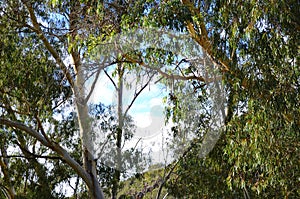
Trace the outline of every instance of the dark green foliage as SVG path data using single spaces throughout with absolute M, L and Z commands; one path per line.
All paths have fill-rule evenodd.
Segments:
M 297 198 L 300 194 L 296 187 L 299 187 L 299 149 L 299 134 L 300 130 L 299 115 L 299 91 L 300 87 L 299 80 L 299 20 L 295 17 L 297 12 L 295 8 L 300 6 L 298 1 L 282 1 L 278 3 L 266 1 L 235 1 L 231 3 L 224 1 L 217 1 L 207 4 L 209 8 L 205 10 L 205 5 L 199 7 L 203 15 L 213 44 L 215 56 L 220 59 L 225 59 L 221 56 L 227 56 L 232 59 L 226 81 L 231 101 L 228 108 L 233 117 L 228 117 L 225 135 L 223 137 L 223 144 L 214 149 L 217 153 L 212 152 L 203 161 L 192 155 L 182 160 L 176 173 L 179 176 L 170 182 L 170 187 L 175 196 L 185 191 L 187 196 L 196 198 L 207 197 L 220 197 L 224 194 L 233 197 L 240 197 L 244 195 L 246 190 L 251 197 L 286 197 Z M 221 185 L 217 189 L 213 188 L 215 184 Z M 209 172 L 215 167 L 220 169 Z M 226 188 L 226 183 L 232 191 Z M 219 178 L 215 178 L 215 173 Z
M 178 156 L 178 162 L 167 181 L 164 191 L 177 198 L 242 198 L 248 195 L 252 198 L 300 198 L 299 138 L 300 126 L 300 71 L 299 67 L 300 37 L 300 4 L 298 0 L 271 1 L 248 1 L 238 0 L 230 1 L 214 0 L 192 1 L 184 6 L 180 0 L 164 1 L 149 0 L 127 1 L 32 1 L 33 8 L 45 37 L 63 60 L 72 52 L 78 51 L 85 65 L 93 64 L 92 73 L 100 66 L 89 55 L 99 43 L 107 40 L 116 34 L 142 27 L 153 27 L 187 33 L 196 38 L 186 26 L 190 23 L 201 40 L 205 36 L 202 27 L 206 28 L 209 45 L 203 46 L 216 64 L 225 63 L 229 70 L 222 70 L 227 99 L 227 110 L 226 125 L 214 149 L 204 158 L 199 158 L 198 153 L 210 119 L 209 84 L 194 80 L 184 81 L 164 80 L 160 82 L 175 87 L 166 98 L 166 119 L 172 119 L 173 125 L 171 134 L 174 142 L 169 145 L 174 149 L 183 143 L 181 139 L 187 134 L 195 136 L 196 143 L 184 157 Z M 32 29 L 28 11 L 21 1 L 8 1 L 0 1 L 0 117 L 21 122 L 41 133 L 45 133 L 55 143 L 61 144 L 79 164 L 82 164 L 81 149 L 81 142 L 78 134 L 73 95 L 63 72 L 45 47 L 38 34 Z M 78 179 L 77 187 L 73 187 L 74 197 L 88 198 L 88 194 L 83 182 L 79 180 L 76 172 L 47 147 L 41 145 L 36 139 L 17 129 L 0 125 L 1 172 L 0 189 L 0 198 L 4 198 L 8 188 L 14 187 L 18 198 L 64 198 L 62 191 L 54 188 Z M 116 137 L 119 131 L 117 117 L 112 107 L 99 104 L 90 107 L 90 114 L 95 124 L 93 130 L 101 129 L 110 142 L 98 162 L 98 178 L 108 195 L 110 191 L 115 171 L 107 162 L 113 162 L 114 149 Z M 157 69 L 165 67 L 168 73 L 185 76 L 194 75 L 198 68 L 187 61 L 185 67 L 177 67 L 179 56 L 169 50 L 148 48 L 134 51 L 127 54 L 138 62 L 124 64 L 125 69 L 136 74 L 138 80 L 143 69 L 140 63 L 153 64 Z M 126 177 L 126 170 L 134 166 L 142 153 L 129 148 L 124 154 L 122 174 Z M 163 176 L 161 171 L 137 175 L 137 179 L 130 178 L 129 181 L 150 185 Z M 142 186 L 130 186 L 125 182 L 120 183 L 122 198 L 131 197 L 142 189 Z M 135 128 L 130 117 L 125 117 L 125 125 L 123 131 L 123 142 L 133 138 Z M 68 20 L 71 11 L 77 15 L 71 25 Z M 16 150 L 11 154 L 17 157 L 4 157 L 12 147 Z M 72 78 L 76 78 L 76 71 L 67 66 Z M 43 129 L 41 123 L 48 128 Z M 166 171 L 175 163 L 171 163 Z

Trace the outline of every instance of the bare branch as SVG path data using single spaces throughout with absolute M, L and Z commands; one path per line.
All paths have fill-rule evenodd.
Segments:
M 47 141 L 48 143 L 52 143 L 52 142 L 46 134 L 42 124 L 38 116 L 39 115 L 35 115 L 35 119 L 37 120 L 38 127 L 41 131 L 42 134 Z
M 134 97 L 131 102 L 128 106 L 124 114 L 124 118 L 126 116 L 129 110 L 132 106 L 135 101 L 142 91 L 147 87 L 154 76 L 156 74 L 153 74 L 149 79 L 145 85 L 136 93 L 135 93 Z
M 105 142 L 103 143 L 99 153 L 98 152 L 97 160 L 98 158 L 99 160 L 102 155 L 106 145 L 107 145 L 110 139 L 109 136 L 113 135 L 115 133 L 113 132 L 109 134 L 106 138 Z
M 110 80 L 114 86 L 117 91 L 118 89 L 118 88 L 115 83 L 113 79 L 111 77 L 107 72 L 105 69 L 104 72 L 106 75 Z
M 222 77 L 210 78 L 206 78 L 199 76 L 194 76 L 196 75 L 190 76 L 183 76 L 175 74 L 169 74 L 163 71 L 159 68 L 151 66 L 150 66 L 146 64 L 142 61 L 134 59 L 128 56 L 126 56 L 127 62 L 134 63 L 140 64 L 139 65 L 149 69 L 154 70 L 161 74 L 164 77 L 168 79 L 179 80 L 196 80 L 204 82 L 212 82 L 216 80 L 218 80 Z
M 166 174 L 165 172 L 164 175 L 162 182 L 159 187 L 158 193 L 157 194 L 156 199 L 159 199 L 161 194 L 162 189 L 165 184 L 169 179 L 171 175 L 180 161 L 184 158 L 185 158 L 188 153 L 196 146 L 196 142 L 199 140 L 195 139 L 196 140 L 193 140 L 191 144 L 187 148 L 184 152 L 178 159 L 177 161 L 172 164 L 172 163 L 167 166 L 168 167 L 170 168 L 169 172 Z M 166 166 L 165 169 L 167 169 Z
M 101 70 L 102 70 L 107 67 L 116 63 L 113 62 L 111 63 L 110 63 L 107 65 L 103 64 L 103 65 L 97 68 L 96 76 L 94 81 L 93 82 L 90 90 L 88 95 L 87 96 L 85 100 L 85 103 L 87 103 L 90 97 L 94 90 L 96 84 L 98 80 L 99 76 L 101 72 Z M 104 61 L 105 63 L 105 60 Z
M 87 103 L 94 90 L 96 84 L 98 80 L 101 70 L 102 69 L 98 69 L 98 70 L 96 74 L 95 80 L 93 82 L 90 90 L 87 96 L 84 101 L 84 103 Z

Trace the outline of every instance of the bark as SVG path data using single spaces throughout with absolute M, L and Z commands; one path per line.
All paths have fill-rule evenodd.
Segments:
M 90 131 L 87 101 L 85 100 L 84 85 L 84 74 L 81 69 L 80 54 L 76 51 L 76 47 L 72 48 L 71 52 L 74 62 L 75 69 L 77 73 L 77 78 L 75 83 L 68 69 L 55 49 L 50 43 L 42 31 L 35 15 L 34 10 L 30 3 L 28 1 L 22 0 L 23 4 L 27 7 L 33 27 L 32 29 L 36 32 L 44 44 L 46 48 L 51 54 L 54 58 L 66 77 L 72 89 L 76 99 L 76 106 L 78 114 L 78 119 L 80 130 L 80 135 L 82 143 L 82 148 L 83 168 L 75 161 L 71 158 L 67 152 L 57 144 L 52 145 L 41 135 L 37 132 L 33 132 L 33 130 L 21 126 L 26 129 L 28 133 L 32 135 L 37 137 L 44 145 L 50 147 L 61 155 L 65 160 L 83 179 L 86 183 L 90 194 L 90 197 L 96 199 L 100 199 L 104 198 L 104 196 L 97 179 L 96 172 L 96 164 L 93 156 L 88 146 L 89 142 L 88 141 Z M 70 28 L 72 31 L 71 39 L 72 38 L 71 43 L 75 42 L 76 32 L 77 34 L 76 20 L 80 18 L 78 11 L 79 11 L 78 6 L 80 7 L 80 3 L 81 2 L 77 1 L 72 3 L 70 14 Z M 0 121 L 1 124 L 1 118 Z
M 19 143 L 18 144 L 20 149 L 24 155 L 24 156 L 31 165 L 33 165 L 33 167 L 37 176 L 38 184 L 40 185 L 38 190 L 45 196 L 47 196 L 49 198 L 53 197 L 52 196 L 51 192 L 52 192 L 48 184 L 48 181 L 46 172 L 46 168 L 41 164 L 37 161 L 36 157 L 32 155 L 29 151 L 26 140 L 23 135 L 19 130 L 17 130 L 15 131 Z M 13 121 L 17 121 L 17 118 L 12 108 L 11 107 L 9 100 L 5 97 L 4 96 L 4 100 L 7 105 L 7 110 L 9 114 L 9 116 Z
M 88 112 L 88 106 L 86 98 L 85 88 L 84 84 L 86 79 L 85 78 L 85 74 L 81 64 L 80 58 L 80 54 L 76 50 L 72 50 L 71 54 L 73 59 L 74 65 L 77 75 L 73 90 L 75 91 L 75 100 L 77 112 L 81 142 L 82 146 L 82 150 L 83 166 L 85 170 L 89 175 L 91 180 L 91 186 L 92 187 L 88 186 L 90 197 L 97 199 L 104 198 L 104 195 L 100 187 L 97 177 L 97 172 L 96 163 L 95 159 L 93 155 L 93 151 L 92 132 L 90 119 Z
M 207 29 L 206 29 L 203 17 L 200 12 L 200 10 L 195 7 L 193 3 L 189 0 L 181 0 L 182 4 L 185 5 L 189 9 L 193 16 L 197 16 L 198 20 L 199 20 L 197 24 L 198 28 L 202 31 L 198 34 L 194 27 L 194 25 L 192 21 L 187 21 L 186 24 L 187 29 L 189 32 L 191 36 L 198 44 L 202 46 L 203 49 L 211 59 L 211 61 L 215 63 L 214 58 L 213 48 L 209 38 L 208 35 Z M 223 59 L 218 59 L 219 64 L 216 63 L 216 65 L 221 65 L 224 72 L 227 71 L 232 72 L 230 69 L 230 62 L 231 60 L 227 58 L 223 52 L 217 52 L 222 55 Z
M 89 96 L 85 92 L 85 72 L 82 68 L 80 53 L 77 50 L 75 46 L 71 51 L 71 55 L 73 60 L 73 64 L 75 71 L 77 75 L 73 90 L 74 90 L 75 100 L 78 119 L 80 135 L 82 147 L 83 166 L 85 170 L 89 175 L 91 180 L 91 186 L 92 187 L 88 186 L 90 197 L 97 199 L 104 198 L 104 195 L 100 187 L 97 177 L 97 173 L 96 162 L 94 157 L 92 153 L 94 148 L 92 140 L 92 134 L 91 121 L 90 123 L 91 118 L 89 117 L 87 100 L 85 99 Z M 70 26 L 71 30 L 74 30 L 71 35 L 72 39 L 70 45 L 76 42 L 76 34 L 77 32 L 76 21 L 78 18 L 76 6 L 75 4 L 71 9 L 70 18 Z
M 22 123 L 17 121 L 13 121 L 0 117 L 0 124 L 3 125 L 18 129 L 25 132 L 29 135 L 35 138 L 45 146 L 48 147 L 60 155 L 60 156 L 67 164 L 73 168 L 76 173 L 86 182 L 88 186 L 91 186 L 91 180 L 88 175 L 78 163 L 71 157 L 67 151 L 58 144 L 54 143 L 49 143 L 40 133 L 33 129 L 27 126 Z
M 122 137 L 124 124 L 123 105 L 123 76 L 124 70 L 121 63 L 118 63 L 118 111 L 118 128 L 116 133 L 117 137 L 116 142 L 116 149 L 117 155 L 115 161 L 115 165 L 113 181 L 112 192 L 112 198 L 115 199 L 117 198 L 117 194 L 118 192 L 120 179 L 122 162 L 122 150 L 121 152 Z
M 221 50 L 215 49 L 213 49 L 213 45 L 208 36 L 208 32 L 206 28 L 204 18 L 199 9 L 195 7 L 192 1 L 188 0 L 181 0 L 182 4 L 186 6 L 190 11 L 193 16 L 197 17 L 197 19 L 196 23 L 193 21 L 189 21 L 191 20 L 186 21 L 186 27 L 190 35 L 202 48 L 206 53 L 210 59 L 212 63 L 219 67 L 222 72 L 230 74 L 236 77 L 240 76 L 238 75 L 240 71 L 235 67 L 236 63 L 234 57 L 235 59 L 236 52 L 233 51 L 229 54 L 232 56 L 227 56 L 225 52 Z M 249 89 L 250 85 L 245 84 L 241 86 L 245 88 L 245 89 Z M 196 31 L 194 26 L 197 26 L 200 31 L 200 34 Z M 247 77 L 245 82 L 249 82 Z M 216 58 L 216 55 L 218 55 L 218 58 Z
M 51 54 L 60 68 L 63 72 L 66 77 L 66 78 L 71 86 L 72 88 L 74 84 L 72 76 L 68 69 L 65 65 L 58 52 L 53 47 L 48 40 L 41 29 L 41 28 L 38 22 L 32 6 L 28 1 L 24 0 L 22 0 L 23 3 L 26 7 L 29 13 L 30 17 L 33 27 L 30 28 L 35 31 L 35 33 L 39 36 L 46 48 Z M 30 26 L 26 24 L 25 26 Z

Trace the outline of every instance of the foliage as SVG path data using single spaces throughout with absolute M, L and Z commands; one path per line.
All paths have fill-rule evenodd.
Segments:
M 0 99 L 1 115 L 14 120 L 17 119 L 29 125 L 38 126 L 37 118 L 43 121 L 52 120 L 53 108 L 57 106 L 66 99 L 70 92 L 69 88 L 61 84 L 62 78 L 54 63 L 50 58 L 49 53 L 41 51 L 43 48 L 40 42 L 35 42 L 34 35 L 24 36 L 26 30 L 19 29 L 14 26 L 13 22 L 8 21 L 4 16 L 1 21 L 0 38 L 1 36 L 0 59 L 1 64 L 0 71 Z M 56 178 L 55 176 L 64 173 L 66 168 L 64 167 L 62 172 L 49 172 L 45 165 L 54 165 L 59 164 L 59 160 L 52 158 L 52 154 L 47 151 L 45 147 L 38 144 L 35 139 L 14 128 L 7 128 L 1 125 L 1 136 L 3 139 L 1 142 L 1 167 L 5 166 L 9 175 L 3 169 L 4 174 L 2 183 L 6 186 L 14 186 L 19 197 L 24 196 L 36 198 L 41 197 L 53 198 L 60 195 L 52 191 L 57 185 L 65 180 L 65 177 Z M 43 164 L 38 161 L 39 156 L 49 157 Z M 4 156 L 18 157 L 22 159 L 8 158 Z M 12 148 L 17 149 L 11 153 Z
M 215 179 L 210 175 L 210 183 L 205 186 L 209 190 L 201 193 L 201 197 L 216 197 L 212 194 L 222 195 L 221 189 L 215 190 L 210 185 L 227 183 L 232 192 L 226 191 L 227 195 L 248 195 L 252 197 L 274 197 L 279 194 L 283 197 L 297 198 L 300 194 L 296 187 L 299 186 L 299 179 L 295 176 L 299 175 L 299 154 L 297 149 L 299 145 L 299 71 L 299 23 L 296 8 L 300 4 L 296 1 L 292 1 L 277 3 L 266 1 L 261 2 L 252 1 L 248 2 L 238 1 L 231 3 L 223 1 L 202 2 L 197 1 L 191 6 L 200 8 L 201 15 L 195 11 L 192 21 L 197 30 L 201 32 L 201 23 L 205 23 L 210 41 L 213 46 L 212 55 L 222 62 L 228 62 L 228 71 L 225 75 L 225 81 L 228 91 L 228 112 L 226 130 L 222 142 L 217 154 L 212 152 L 208 157 L 198 161 L 197 156 L 186 159 L 175 173 L 179 176 L 175 182 L 170 182 L 174 195 L 181 194 L 185 189 L 190 197 L 199 197 L 197 190 L 204 190 L 205 177 L 210 171 L 206 169 L 208 164 L 210 168 L 218 167 L 221 172 L 221 179 Z M 185 173 L 200 177 L 187 178 Z M 176 119 L 180 121 L 180 113 L 174 118 Z M 179 189 L 180 185 L 186 188 Z M 192 187 L 187 187 L 190 182 Z M 218 173 L 216 169 L 212 173 Z
M 121 183 L 122 188 L 120 192 L 120 197 L 135 198 L 139 196 L 141 196 L 146 199 L 149 199 L 154 198 L 157 196 L 159 185 L 161 181 L 164 174 L 164 169 L 160 167 L 163 165 L 153 165 L 149 170 L 149 171 L 143 173 L 139 173 L 125 180 Z M 163 196 L 167 194 L 167 189 L 164 188 L 162 194 Z M 157 166 L 159 168 L 154 168 Z
M 81 78 L 87 80 L 109 65 L 118 65 L 112 76 L 119 78 L 118 87 L 125 78 L 122 72 L 135 74 L 139 81 L 143 76 L 161 75 L 161 83 L 173 88 L 165 99 L 167 122 L 170 118 L 174 125 L 170 134 L 173 139 L 171 143 L 175 150 L 183 142 L 178 135 L 186 133 L 193 136 L 195 143 L 176 161 L 167 166 L 163 172 L 170 172 L 169 177 L 164 176 L 161 170 L 150 173 L 144 173 L 119 184 L 120 194 L 129 195 L 144 189 L 143 183 L 165 185 L 164 192 L 176 197 L 203 198 L 273 198 L 277 197 L 296 198 L 300 197 L 299 165 L 300 97 L 299 43 L 300 39 L 299 0 L 271 1 L 259 1 L 181 0 L 163 1 L 151 0 L 123 1 L 62 1 L 58 0 L 32 1 L 14 1 L 6 0 L 0 2 L 0 121 L 1 127 L 0 156 L 1 175 L 0 186 L 2 197 L 6 194 L 21 198 L 65 198 L 62 188 L 67 183 L 71 188 L 73 197 L 91 197 L 94 187 L 89 183 L 94 174 L 85 166 L 94 161 L 86 154 L 80 129 L 82 124 L 74 107 L 79 104 L 77 89 L 85 83 Z M 226 91 L 227 111 L 225 127 L 213 151 L 201 160 L 198 155 L 210 117 L 209 84 L 202 79 L 204 74 L 199 72 L 199 64 L 194 66 L 191 60 L 184 60 L 170 50 L 146 48 L 111 56 L 113 61 L 106 62 L 93 54 L 100 48 L 104 51 L 103 45 L 117 34 L 145 27 L 157 28 L 164 31 L 173 30 L 188 34 L 193 41 L 199 44 L 205 53 L 205 58 L 219 68 Z M 122 117 L 110 107 L 105 108 L 100 104 L 91 107 L 86 119 L 93 119 L 95 132 L 101 128 L 109 142 L 103 154 L 117 153 L 115 140 L 126 141 L 132 138 L 134 131 L 131 118 L 124 116 L 124 126 L 119 122 Z M 114 176 L 114 168 L 105 166 L 97 161 L 97 179 L 108 193 L 115 179 L 120 180 L 120 176 Z M 126 150 L 123 175 L 134 165 L 131 157 L 134 153 L 139 159 L 140 151 Z M 193 42 L 186 42 L 181 48 L 184 53 Z M 104 162 L 113 162 L 112 158 L 100 156 Z M 65 64 L 71 55 L 75 63 Z M 186 81 L 176 81 L 174 76 Z M 149 39 L 164 41 L 157 37 Z M 133 182 L 130 189 L 127 181 Z M 142 186 L 133 185 L 135 181 Z

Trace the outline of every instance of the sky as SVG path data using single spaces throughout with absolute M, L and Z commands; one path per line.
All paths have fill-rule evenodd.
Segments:
M 199 74 L 215 76 L 214 64 L 206 61 L 209 61 L 199 45 L 194 42 L 191 38 L 185 35 L 181 35 L 175 32 L 168 32 L 160 30 L 141 30 L 128 33 L 112 39 L 112 41 L 105 43 L 95 50 L 95 57 L 98 57 L 106 61 L 125 53 L 147 48 L 162 49 L 167 51 L 174 52 L 179 60 L 185 58 L 196 64 Z M 153 80 L 150 86 L 143 90 L 136 100 L 128 113 L 133 119 L 137 129 L 132 140 L 125 145 L 123 150 L 133 147 L 138 143 L 146 151 L 153 151 L 152 159 L 156 161 L 164 162 L 164 149 L 167 149 L 166 142 L 172 123 L 165 123 L 163 97 L 168 96 L 168 90 L 159 84 L 155 84 Z M 116 91 L 113 84 L 103 71 L 102 71 L 91 96 L 88 102 L 96 104 L 100 102 L 106 105 L 117 105 Z M 136 78 L 135 74 L 125 78 L 133 84 L 132 88 L 126 88 L 124 85 L 123 96 L 124 111 L 130 103 L 134 95 L 135 90 Z M 94 77 L 87 81 L 86 88 L 88 92 L 92 84 Z M 111 75 L 114 66 L 105 69 Z
M 120 53 L 125 53 L 128 51 L 138 50 L 148 48 L 163 49 L 172 52 L 176 55 L 178 60 L 180 60 L 184 58 L 195 62 L 198 68 L 199 73 L 214 76 L 213 63 L 206 63 L 206 57 L 202 51 L 201 47 L 193 41 L 190 37 L 174 32 L 166 32 L 159 30 L 142 30 L 128 33 L 112 39 L 112 41 L 102 45 L 96 52 L 96 56 L 103 58 L 104 57 L 111 58 L 116 56 Z M 154 152 L 162 152 L 161 147 L 166 141 L 161 139 L 166 136 L 170 129 L 171 123 L 165 124 L 163 97 L 168 96 L 168 91 L 166 87 L 163 88 L 162 84 L 155 84 L 154 80 L 138 97 L 128 113 L 133 119 L 137 128 L 131 143 L 128 143 L 128 147 L 133 146 L 140 138 L 144 138 L 141 143 L 149 150 L 151 149 Z M 90 99 L 90 103 L 97 103 L 101 102 L 106 105 L 117 104 L 116 90 L 108 77 L 102 71 Z M 128 82 L 132 82 L 133 87 L 129 89 L 124 88 L 123 109 L 124 111 L 130 103 L 133 97 L 135 89 L 136 76 L 133 75 L 125 78 Z M 112 72 L 112 69 L 107 69 L 108 74 Z M 90 79 L 90 84 L 94 80 Z
M 145 147 L 146 150 L 152 150 L 153 152 L 157 152 L 161 151 L 162 135 L 167 130 L 163 130 L 166 128 L 165 121 L 164 112 L 163 97 L 167 95 L 167 90 L 158 84 L 154 84 L 154 82 L 150 82 L 150 86 L 146 87 L 137 98 L 130 109 L 129 108 L 128 114 L 132 117 L 137 128 L 132 141 L 128 143 L 125 147 L 125 149 L 134 146 L 138 140 L 143 139 L 139 142 Z M 115 88 L 107 76 L 102 72 L 100 75 L 90 99 L 89 103 L 98 103 L 100 102 L 106 105 L 116 104 L 117 100 Z M 123 110 L 126 110 L 132 99 L 133 99 L 135 88 L 128 88 L 124 87 Z

